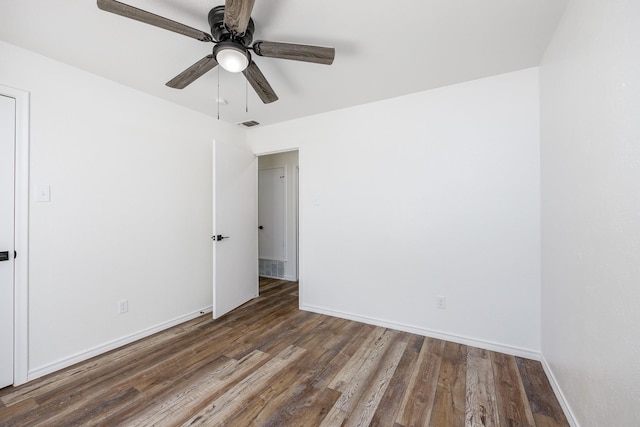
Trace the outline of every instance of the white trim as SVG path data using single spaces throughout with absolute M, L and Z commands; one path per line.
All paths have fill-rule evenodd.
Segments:
M 304 246 L 303 242 L 305 236 L 303 232 L 305 210 L 303 208 L 304 197 L 301 189 L 304 189 L 304 158 L 303 154 L 305 150 L 301 145 L 297 147 L 298 153 L 297 188 L 297 205 L 298 209 L 296 221 L 297 219 L 297 265 L 296 272 L 298 280 L 299 300 L 299 307 L 303 306 L 304 297 L 306 289 L 303 277 L 304 267 L 303 259 L 304 251 Z
M 299 272 L 300 262 L 299 258 L 300 244 L 300 229 L 299 225 L 300 211 L 300 205 L 299 174 L 300 170 L 299 163 L 300 155 L 298 151 L 298 164 L 295 169 L 294 184 L 295 187 L 294 192 L 294 205 L 296 209 L 295 216 L 295 246 L 296 248 L 294 252 L 296 256 L 295 263 L 295 276 L 294 280 L 298 280 L 299 276 Z
M 51 364 L 46 365 L 30 371 L 28 375 L 28 381 L 34 380 L 43 376 L 71 366 L 75 364 L 131 343 L 159 332 L 188 321 L 207 313 L 211 313 L 213 308 L 212 305 L 204 308 L 170 320 L 138 332 L 103 344 L 60 360 Z
M 268 279 L 283 280 L 286 282 L 295 282 L 296 280 L 297 279 L 292 279 L 291 276 L 278 277 L 276 276 L 268 276 L 265 274 L 261 274 L 260 277 L 264 279 Z
M 258 257 L 259 261 L 260 259 L 264 260 L 269 261 L 288 262 L 287 261 L 286 259 L 282 259 L 267 257 Z
M 273 276 L 262 274 L 260 274 L 259 277 L 262 278 L 272 279 L 279 280 L 287 281 L 291 282 L 295 282 L 297 280 L 291 276 L 285 276 L 281 277 Z
M 28 368 L 28 255 L 29 182 L 29 93 L 25 91 L 6 86 L 0 84 L 0 94 L 16 99 L 15 167 L 15 239 L 14 246 L 18 256 L 15 260 L 14 269 L 14 385 L 19 385 L 27 382 Z
M 259 261 L 259 228 L 258 230 L 259 222 L 258 214 L 259 198 L 259 158 L 254 153 L 254 159 L 253 163 L 254 167 L 254 189 L 253 193 L 254 199 L 254 222 L 253 229 L 255 233 L 255 268 L 256 278 L 254 298 L 260 297 L 260 284 Z M 251 151 L 248 145 L 247 148 Z M 213 167 L 215 169 L 215 163 Z
M 567 419 L 571 427 L 580 427 L 580 425 L 567 400 L 561 389 L 555 376 L 550 366 L 542 354 L 541 363 L 557 399 L 560 404 Z
M 212 255 L 212 307 L 215 307 L 217 303 L 216 292 L 216 287 L 217 283 L 216 279 L 217 267 L 216 269 L 217 248 L 216 241 L 214 240 L 217 225 L 216 208 L 216 196 L 217 192 L 216 187 L 216 146 L 217 142 L 214 138 L 212 141 L 212 215 L 211 231 Z M 213 317 L 215 320 L 217 311 L 212 308 L 213 313 Z
M 497 352 L 539 361 L 541 358 L 541 354 L 534 350 L 483 340 L 448 333 L 404 324 L 365 316 L 332 310 L 315 306 L 305 305 L 301 305 L 299 309 L 303 310 L 313 312 L 360 322 L 429 337 L 458 343 Z
M 285 280 L 284 277 L 280 277 L 269 275 L 263 274 L 259 274 L 259 278 L 264 278 L 280 280 Z

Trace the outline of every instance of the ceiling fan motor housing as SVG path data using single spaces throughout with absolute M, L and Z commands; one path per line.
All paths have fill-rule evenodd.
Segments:
M 253 40 L 253 35 L 255 28 L 253 20 L 250 18 L 246 29 L 244 33 L 238 34 L 227 29 L 224 23 L 224 17 L 225 7 L 222 5 L 212 8 L 208 15 L 208 20 L 213 38 L 216 42 L 229 41 L 237 41 L 245 47 L 249 46 Z

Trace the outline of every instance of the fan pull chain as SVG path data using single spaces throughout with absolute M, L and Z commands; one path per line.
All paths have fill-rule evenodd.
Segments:
M 219 103 L 220 97 L 220 67 L 218 67 L 217 72 L 217 96 L 216 100 L 217 110 L 217 119 L 220 120 L 220 101 Z
M 248 81 L 249 80 L 245 79 L 245 112 L 248 113 Z

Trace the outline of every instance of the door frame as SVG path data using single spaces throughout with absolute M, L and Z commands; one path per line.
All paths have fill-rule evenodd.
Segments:
M 298 165 L 295 171 L 295 196 L 296 213 L 297 217 L 296 222 L 296 230 L 293 230 L 296 236 L 296 250 L 297 254 L 296 259 L 296 271 L 299 293 L 299 305 L 301 305 L 301 301 L 303 301 L 303 294 L 304 290 L 302 274 L 303 263 L 302 262 L 302 243 L 303 236 L 301 231 L 303 223 L 303 213 L 299 206 L 301 206 L 303 197 L 300 191 L 301 186 L 300 185 L 301 181 L 300 170 L 303 169 L 302 162 L 302 154 L 303 148 L 298 146 L 283 149 L 262 151 L 254 148 L 254 153 L 256 157 L 260 157 L 289 152 L 296 151 L 298 152 Z M 286 191 L 285 192 L 285 198 L 287 198 Z M 285 210 L 285 216 L 288 214 Z M 289 177 L 287 174 L 287 180 Z
M 0 84 L 0 94 L 15 99 L 16 105 L 15 165 L 14 202 L 15 206 L 14 243 L 17 256 L 14 261 L 14 385 L 19 385 L 27 382 L 29 369 L 28 362 L 28 261 L 29 201 L 29 119 L 30 103 L 29 92 L 6 86 Z

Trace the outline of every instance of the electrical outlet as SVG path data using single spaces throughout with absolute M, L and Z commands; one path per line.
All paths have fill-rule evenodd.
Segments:
M 436 299 L 436 305 L 438 309 L 446 309 L 446 297 L 444 296 L 438 296 Z
M 118 302 L 118 310 L 119 314 L 123 314 L 128 312 L 128 301 L 127 299 L 123 299 Z

